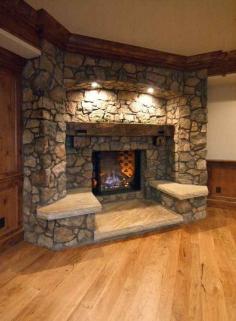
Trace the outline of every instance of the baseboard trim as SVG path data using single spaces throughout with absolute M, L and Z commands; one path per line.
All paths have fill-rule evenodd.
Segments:
M 228 209 L 236 209 L 236 201 L 231 201 L 223 199 L 217 199 L 209 198 L 207 201 L 207 206 L 210 207 L 214 207 Z

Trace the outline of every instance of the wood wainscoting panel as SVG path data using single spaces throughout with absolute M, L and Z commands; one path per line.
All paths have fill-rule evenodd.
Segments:
M 0 49 L 0 249 L 4 245 L 11 243 L 15 239 L 22 235 L 22 172 L 21 149 L 22 142 L 21 125 L 21 69 L 18 63 L 19 57 L 7 52 L 6 50 Z
M 236 207 L 236 161 L 216 160 L 207 160 L 208 178 L 208 186 L 209 190 L 208 203 L 209 206 L 213 206 L 227 208 Z
M 15 86 L 15 80 L 11 73 L 7 70 L 0 70 L 0 127 L 1 131 L 0 138 L 0 150 L 1 154 L 0 167 L 0 178 L 7 176 L 11 173 L 17 172 L 19 171 L 18 164 L 17 146 L 18 144 L 16 137 L 17 133 L 17 120 L 18 120 L 16 107 Z
M 10 231 L 14 231 L 18 228 L 21 223 L 21 217 L 19 217 L 18 213 L 21 212 L 21 200 L 20 202 L 22 189 L 21 186 L 21 181 L 17 176 L 15 179 L 11 179 L 1 182 L 0 183 L 0 222 L 4 220 L 4 224 L 0 225 L 0 241 L 2 235 Z

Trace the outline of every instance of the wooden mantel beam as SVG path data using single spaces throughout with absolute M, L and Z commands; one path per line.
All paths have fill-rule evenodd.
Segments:
M 173 136 L 174 132 L 174 126 L 168 125 L 143 124 L 133 123 L 134 124 L 114 123 L 88 123 L 72 122 L 68 122 L 67 125 L 67 135 L 72 136 L 117 136 L 121 137 L 128 136 L 126 137 L 141 136 L 154 136 L 152 137 L 161 136 L 165 136 L 169 137 Z

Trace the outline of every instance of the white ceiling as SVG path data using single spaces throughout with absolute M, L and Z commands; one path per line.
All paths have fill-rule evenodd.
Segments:
M 28 0 L 26 1 L 36 9 L 44 8 L 71 32 L 134 45 L 185 55 L 190 55 L 218 50 L 229 50 L 236 49 L 236 0 Z

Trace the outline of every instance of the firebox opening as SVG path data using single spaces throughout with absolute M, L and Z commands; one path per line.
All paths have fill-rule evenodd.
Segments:
M 93 172 L 92 183 L 93 191 L 95 195 L 99 195 L 119 193 L 127 192 L 131 191 L 140 190 L 141 180 L 141 150 L 136 150 L 134 151 L 111 151 L 93 152 Z

